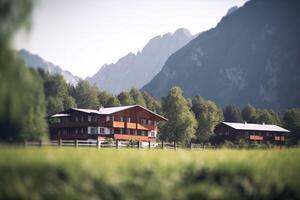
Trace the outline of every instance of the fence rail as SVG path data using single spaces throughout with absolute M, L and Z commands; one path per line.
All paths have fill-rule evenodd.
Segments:
M 196 149 L 200 150 L 209 149 L 214 149 L 217 147 L 206 146 L 198 144 L 190 144 L 187 148 L 187 146 L 171 143 L 165 142 L 155 143 L 157 142 L 138 143 L 138 142 L 133 144 L 129 142 L 119 141 L 108 142 L 95 140 L 50 140 L 52 141 L 42 142 L 44 141 L 36 142 L 32 142 L 26 141 L 25 143 L 25 147 L 70 147 L 77 148 L 81 147 L 96 148 L 100 149 L 101 148 L 113 148 L 120 149 L 118 148 L 145 149 Z

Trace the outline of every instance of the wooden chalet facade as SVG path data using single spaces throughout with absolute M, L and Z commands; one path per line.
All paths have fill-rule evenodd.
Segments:
M 139 105 L 134 105 L 130 106 L 123 106 L 117 107 L 101 108 L 98 110 L 85 109 L 73 108 L 60 112 L 49 117 L 50 135 L 51 139 L 58 140 L 58 139 L 69 140 L 104 140 L 107 138 L 111 138 L 122 141 L 131 140 L 146 142 L 151 141 L 156 141 L 158 129 L 157 122 L 160 121 L 167 121 L 167 119 Z
M 221 144 L 225 141 L 229 141 L 233 142 L 243 138 L 247 143 L 255 142 L 265 144 L 271 144 L 280 146 L 285 144 L 286 135 L 289 131 L 283 128 L 276 125 L 264 124 L 260 124 L 240 123 L 222 122 L 216 126 L 214 131 L 216 136 L 214 140 L 215 144 Z

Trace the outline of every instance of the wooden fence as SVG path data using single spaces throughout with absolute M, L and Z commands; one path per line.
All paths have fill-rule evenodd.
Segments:
M 71 147 L 75 148 L 84 147 L 101 149 L 102 148 L 114 148 L 118 149 L 123 148 L 149 149 L 175 149 L 173 150 L 180 149 L 196 149 L 200 150 L 209 149 L 216 149 L 216 147 L 212 146 L 206 146 L 198 144 L 190 144 L 188 147 L 186 146 L 173 143 L 162 142 L 158 143 L 154 142 L 141 143 L 137 142 L 133 144 L 129 142 L 118 141 L 114 141 L 110 143 L 102 141 L 96 140 L 53 140 L 45 142 L 43 141 L 37 142 L 30 142 L 26 141 L 25 143 L 25 147 L 30 147 L 28 146 L 35 147 Z

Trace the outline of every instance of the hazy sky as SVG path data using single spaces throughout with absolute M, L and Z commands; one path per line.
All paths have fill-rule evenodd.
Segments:
M 215 26 L 226 13 L 228 9 L 235 5 L 239 6 L 243 5 L 246 0 L 41 0 L 36 6 L 33 14 L 32 23 L 32 28 L 28 35 L 20 34 L 16 37 L 15 44 L 17 49 L 24 48 L 33 53 L 38 54 L 47 60 L 56 64 L 78 76 L 84 78 L 92 75 L 97 72 L 104 63 L 113 63 L 123 56 L 131 52 L 135 53 L 143 48 L 148 41 L 155 36 L 164 34 L 168 32 L 175 32 L 176 29 L 184 27 L 190 30 L 192 34 L 207 30 Z

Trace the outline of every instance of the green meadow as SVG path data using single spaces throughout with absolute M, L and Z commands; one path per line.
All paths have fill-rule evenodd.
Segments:
M 76 149 L 70 148 L 9 148 L 1 147 L 0 152 L 0 199 L 94 199 L 126 199 L 130 200 L 139 199 L 181 199 L 300 199 L 300 149 L 248 150 L 207 150 L 203 151 L 197 150 L 164 150 L 96 149 L 80 148 Z

